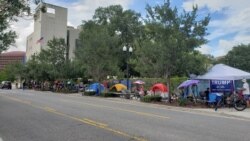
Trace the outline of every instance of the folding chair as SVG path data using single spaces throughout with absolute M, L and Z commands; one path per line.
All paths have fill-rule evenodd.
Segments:
M 209 100 L 207 100 L 207 104 L 210 105 L 215 105 L 217 101 L 217 99 L 216 101 L 217 95 L 214 93 L 209 93 Z

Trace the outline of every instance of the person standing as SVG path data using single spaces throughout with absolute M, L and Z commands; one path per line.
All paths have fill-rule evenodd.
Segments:
M 23 88 L 22 86 L 23 90 L 24 90 L 26 86 L 26 82 L 24 80 L 23 82 Z
M 249 103 L 250 99 L 250 94 L 249 85 L 246 80 L 247 79 L 242 79 L 243 85 L 242 90 L 244 91 L 242 91 L 245 99 L 246 99 L 248 107 L 249 107 L 250 101 Z
M 208 88 L 203 92 L 205 93 L 206 101 L 209 101 L 209 98 L 210 88 Z

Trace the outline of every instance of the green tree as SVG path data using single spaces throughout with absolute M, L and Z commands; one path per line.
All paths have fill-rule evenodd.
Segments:
M 233 47 L 233 49 L 227 53 L 227 54 L 221 61 L 221 62 L 230 66 L 238 68 L 244 70 L 248 72 L 250 72 L 250 63 L 249 65 L 250 57 L 249 55 L 250 51 L 250 44 L 246 45 L 243 44 Z
M 29 61 L 27 62 L 24 70 L 25 74 L 23 74 L 23 78 L 26 79 L 32 80 L 32 79 L 41 81 L 48 80 L 54 80 L 59 78 L 62 79 L 68 78 L 67 71 L 70 67 L 69 68 L 71 62 L 67 61 L 66 58 L 66 45 L 64 39 L 60 38 L 61 39 L 53 38 L 52 40 L 48 41 L 47 46 L 43 49 L 41 51 L 38 55 L 33 55 Z
M 201 54 L 199 51 L 192 51 L 194 52 L 187 53 L 185 57 L 186 60 L 189 60 L 184 63 L 183 68 L 179 68 L 177 74 L 182 75 L 186 74 L 186 76 L 192 74 L 201 74 L 205 73 L 213 62 L 213 58 L 214 59 L 212 56 L 206 55 Z
M 118 61 L 117 48 L 116 50 L 118 44 L 118 40 L 116 36 L 110 36 L 106 25 L 99 25 L 92 21 L 87 21 L 83 26 L 83 31 L 85 31 L 80 33 L 80 39 L 83 43 L 82 47 L 77 49 L 76 53 L 76 57 L 78 61 L 81 61 L 86 71 L 86 75 L 92 78 L 96 81 L 98 81 L 104 78 L 108 75 L 112 74 L 117 76 L 119 71 L 118 64 L 119 59 Z
M 3 51 L 7 50 L 9 47 L 11 45 L 15 43 L 15 38 L 17 37 L 16 32 L 10 29 L 9 27 L 11 22 L 16 22 L 18 21 L 18 17 L 28 16 L 31 14 L 30 5 L 30 0 L 0 0 L 0 53 Z M 35 3 L 37 4 L 42 1 L 40 0 L 34 0 Z
M 42 75 L 46 75 L 51 76 L 47 79 L 53 80 L 56 78 L 64 78 L 63 71 L 64 73 L 63 67 L 66 62 L 66 46 L 64 39 L 60 38 L 61 39 L 53 38 L 52 40 L 48 41 L 47 46 L 46 48 L 42 49 L 40 53 L 37 57 L 38 60 L 41 67 L 40 69 L 43 71 Z
M 98 24 L 104 25 L 108 25 L 108 30 L 110 35 L 117 35 L 119 36 L 120 44 L 127 45 L 133 45 L 135 40 L 137 40 L 141 35 L 142 28 L 142 24 L 140 19 L 141 15 L 132 10 L 123 10 L 122 6 L 120 5 L 112 5 L 108 7 L 101 7 L 97 9 L 96 9 L 94 17 L 93 15 L 93 20 Z
M 4 69 L 0 71 L 0 82 L 4 81 L 9 80 L 8 76 L 8 72 Z
M 61 69 L 63 70 L 62 73 L 62 77 L 63 75 L 65 79 L 72 79 L 83 78 L 85 75 L 85 69 L 83 65 L 82 67 L 82 63 L 76 60 L 70 61 L 72 60 L 68 60 L 62 65 Z
M 101 7 L 97 9 L 93 18 L 94 22 L 100 25 L 106 25 L 108 30 L 109 36 L 116 36 L 118 40 L 118 44 L 117 44 L 115 49 L 110 51 L 115 51 L 115 54 L 119 54 L 119 57 L 115 59 L 119 60 L 119 64 L 118 64 L 121 71 L 125 72 L 126 68 L 126 63 L 129 63 L 130 68 L 129 70 L 129 74 L 132 75 L 136 75 L 139 73 L 135 71 L 133 62 L 132 58 L 136 55 L 132 55 L 129 59 L 131 59 L 127 61 L 125 54 L 126 56 L 126 54 L 122 52 L 122 47 L 125 46 L 130 46 L 135 50 L 136 50 L 142 41 L 144 34 L 144 32 L 140 13 L 138 13 L 132 10 L 128 9 L 129 10 L 125 10 L 119 5 L 111 5 L 113 6 L 105 7 Z
M 119 5 L 113 5 L 108 7 L 96 9 L 95 15 L 93 16 L 93 20 L 88 21 L 83 24 L 83 29 L 80 38 L 82 43 L 82 47 L 77 49 L 77 57 L 79 60 L 83 60 L 87 75 L 94 78 L 95 80 L 99 80 L 104 78 L 108 75 L 116 75 L 121 76 L 121 72 L 122 72 L 126 69 L 125 64 L 126 58 L 126 54 L 122 52 L 122 48 L 124 45 L 131 46 L 135 49 L 136 48 L 136 44 L 139 40 L 142 34 L 142 24 L 140 21 L 140 14 L 137 13 L 131 10 L 125 10 Z
M 137 56 L 138 64 L 137 69 L 139 69 L 139 72 L 143 74 L 150 74 L 155 77 L 166 77 L 169 81 L 170 76 L 179 75 L 184 75 L 182 70 L 186 70 L 191 73 L 190 66 L 186 65 L 186 63 L 193 60 L 192 56 L 197 54 L 194 49 L 206 43 L 207 41 L 204 37 L 208 34 L 206 26 L 208 25 L 209 21 L 209 16 L 203 17 L 205 18 L 197 21 L 197 12 L 198 8 L 194 6 L 193 11 L 189 12 L 178 13 L 177 8 L 171 8 L 169 0 L 162 5 L 158 5 L 154 7 L 148 6 L 146 7 L 147 13 L 147 17 L 145 21 L 145 32 L 147 39 L 142 47 L 138 51 L 138 58 Z M 157 71 L 157 73 L 151 72 L 155 70 Z M 146 66 L 149 61 L 150 65 Z
M 3 80 L 7 81 L 5 80 L 9 81 L 13 81 L 12 82 L 18 78 L 20 78 L 23 73 L 24 66 L 25 65 L 20 62 L 14 62 L 6 66 L 5 67 L 2 71 L 1 69 L 0 76 L 0 81 L 5 81 Z

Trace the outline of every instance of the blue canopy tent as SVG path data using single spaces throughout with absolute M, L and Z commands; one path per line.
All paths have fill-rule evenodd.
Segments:
M 87 91 L 95 91 L 97 95 L 98 94 L 101 92 L 104 91 L 105 88 L 103 84 L 98 83 L 94 83 L 90 85 L 89 86 L 86 90 Z M 99 92 L 99 90 L 100 90 L 100 91 Z

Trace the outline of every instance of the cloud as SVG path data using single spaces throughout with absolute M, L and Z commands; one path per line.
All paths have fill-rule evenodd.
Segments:
M 71 24 L 75 26 L 75 27 L 81 24 L 83 20 L 87 20 L 91 19 L 94 14 L 96 8 L 97 9 L 99 7 L 106 7 L 112 5 L 117 5 L 117 4 L 121 5 L 124 9 L 128 9 L 129 7 L 133 2 L 133 0 L 93 0 L 76 0 L 73 2 L 68 1 L 66 0 L 62 1 L 58 0 L 48 0 L 45 2 L 65 7 L 68 9 L 68 20 Z
M 208 45 L 202 45 L 201 47 L 196 49 L 197 50 L 201 52 L 203 54 L 211 54 L 212 52 L 210 51 L 212 51 L 210 46 Z
M 25 19 L 19 19 L 19 21 L 20 22 L 14 23 L 10 26 L 12 30 L 16 31 L 18 37 L 17 37 L 15 45 L 10 47 L 8 51 L 25 51 L 26 49 L 26 37 L 32 33 L 33 32 L 34 24 L 33 20 L 27 19 L 29 20 Z
M 74 0 L 73 2 L 68 0 L 46 0 L 46 3 L 50 3 L 56 5 L 57 5 L 68 8 L 68 25 L 76 27 L 81 24 L 83 20 L 87 20 L 91 19 L 94 14 L 95 9 L 99 7 L 106 7 L 110 5 L 120 4 L 124 9 L 128 9 L 129 7 L 133 2 L 133 0 L 111 0 L 113 1 L 107 0 Z M 12 27 L 11 25 L 12 30 L 16 31 L 18 35 L 18 37 L 16 40 L 16 45 L 11 47 L 8 51 L 25 51 L 26 49 L 26 40 L 27 36 L 33 32 L 33 21 L 29 16 L 29 20 L 25 19 L 21 19 L 17 22 L 12 24 Z M 36 6 L 32 4 L 32 8 L 33 10 Z
M 250 43 L 249 38 L 250 40 L 250 36 L 249 33 L 245 32 L 246 33 L 242 32 L 241 32 L 236 35 L 235 35 L 233 39 L 229 40 L 221 39 L 219 40 L 217 45 L 215 46 L 217 47 L 206 45 L 202 46 L 201 49 L 197 49 L 200 51 L 204 54 L 208 54 L 206 53 L 212 54 L 216 57 L 220 56 L 224 56 L 225 55 L 231 50 L 232 50 L 233 47 L 243 44 L 248 44 Z
M 246 31 L 250 31 L 250 4 L 248 0 L 192 0 L 186 0 L 188 1 L 184 1 L 182 6 L 185 10 L 189 11 L 192 10 L 192 5 L 197 4 L 200 9 L 204 8 L 209 10 L 207 11 L 212 14 L 210 15 L 214 15 L 219 14 L 224 16 L 219 18 L 210 17 L 212 18 L 208 27 L 210 34 L 207 38 L 214 45 L 205 45 L 203 49 L 204 53 L 210 53 L 204 51 L 210 51 L 205 49 L 207 48 L 211 48 L 210 50 L 212 54 L 212 55 L 217 56 L 225 55 L 227 52 L 231 50 L 233 46 L 243 43 L 244 44 L 248 44 L 250 41 L 250 32 L 246 32 Z
M 248 0 L 216 0 L 187 0 L 183 2 L 183 6 L 182 7 L 186 10 L 191 11 L 193 5 L 198 5 L 199 8 L 204 8 L 204 7 L 208 8 L 210 12 L 218 12 L 222 11 L 226 9 L 229 9 L 233 11 L 238 10 L 243 7 L 247 7 L 249 4 Z

